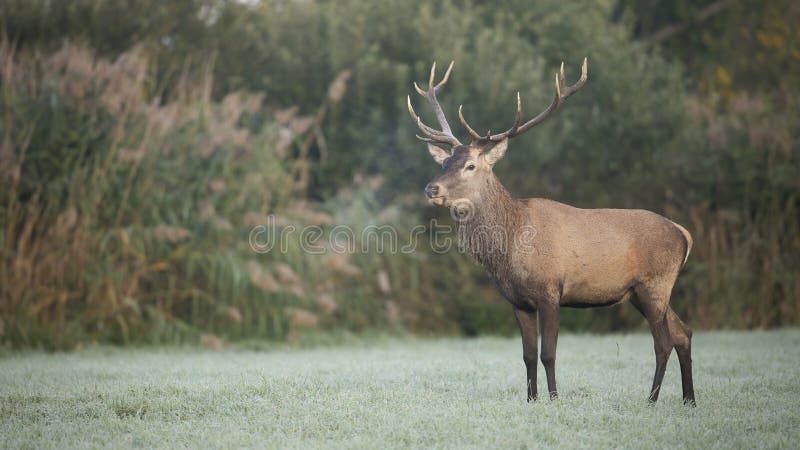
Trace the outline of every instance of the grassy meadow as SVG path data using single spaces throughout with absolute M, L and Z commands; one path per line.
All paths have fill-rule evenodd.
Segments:
M 11 448 L 131 447 L 245 447 L 304 448 L 311 447 L 590 448 L 795 448 L 800 440 L 800 368 L 800 329 L 761 332 L 701 332 L 694 335 L 694 361 L 698 408 L 682 406 L 677 359 L 672 355 L 659 404 L 650 408 L 645 401 L 655 363 L 649 334 L 562 335 L 557 370 L 561 398 L 526 404 L 520 344 L 517 339 L 495 338 L 357 342 L 339 346 L 258 351 L 230 347 L 222 351 L 196 348 L 119 348 L 97 347 L 67 354 L 9 353 L 0 360 L 0 446 Z M 543 387 L 543 372 L 540 367 L 540 391 Z

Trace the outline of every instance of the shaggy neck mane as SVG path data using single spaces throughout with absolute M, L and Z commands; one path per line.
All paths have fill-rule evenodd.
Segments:
M 474 204 L 474 212 L 462 220 L 458 220 L 457 231 L 459 246 L 488 271 L 493 274 L 502 269 L 509 264 L 508 254 L 512 249 L 514 234 L 520 227 L 523 221 L 518 207 L 514 205 L 515 201 L 496 177 L 492 175 L 487 180 L 480 193 L 479 199 Z

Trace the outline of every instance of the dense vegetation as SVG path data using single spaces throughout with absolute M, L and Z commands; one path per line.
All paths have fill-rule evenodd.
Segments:
M 164 1 L 82 0 L 67 2 L 4 0 L 0 15 L 2 30 L 0 89 L 0 225 L 0 339 L 9 346 L 71 347 L 83 341 L 166 342 L 206 335 L 204 340 L 256 338 L 295 339 L 311 331 L 382 329 L 469 334 L 512 331 L 513 319 L 482 271 L 455 250 L 443 255 L 431 250 L 424 235 L 414 254 L 390 254 L 371 247 L 365 252 L 309 254 L 296 234 L 285 252 L 253 253 L 247 233 L 274 215 L 280 227 L 313 225 L 328 233 L 341 223 L 360 231 L 369 225 L 394 225 L 402 241 L 417 224 L 448 217 L 422 203 L 421 187 L 436 172 L 404 109 L 412 80 L 424 80 L 431 61 L 457 60 L 453 78 L 440 100 L 451 115 L 462 102 L 472 123 L 499 130 L 512 121 L 514 91 L 521 90 L 524 110 L 532 114 L 550 101 L 552 73 L 563 58 L 570 78 L 576 75 L 581 59 L 588 55 L 590 82 L 553 120 L 518 139 L 496 171 L 516 195 L 547 197 L 586 207 L 636 207 L 658 211 L 685 225 L 694 235 L 695 247 L 674 294 L 673 307 L 694 327 L 770 327 L 800 323 L 800 183 L 800 156 L 798 7 L 788 1 L 659 2 L 630 0 L 589 2 L 454 1 L 435 4 L 396 0 L 381 2 L 170 0 Z M 604 330 L 638 326 L 642 321 L 631 307 L 564 314 L 565 327 Z

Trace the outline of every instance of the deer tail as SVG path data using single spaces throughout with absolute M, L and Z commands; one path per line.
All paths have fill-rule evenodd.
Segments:
M 680 225 L 674 222 L 672 222 L 675 227 L 679 230 L 683 237 L 686 245 L 685 254 L 683 262 L 683 265 L 685 265 L 690 253 L 693 244 L 693 240 L 691 235 L 687 229 Z

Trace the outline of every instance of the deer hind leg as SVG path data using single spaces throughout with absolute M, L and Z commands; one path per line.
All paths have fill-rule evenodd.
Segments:
M 681 320 L 673 310 L 668 307 L 667 312 L 667 320 L 669 332 L 679 359 L 681 374 L 683 397 L 684 404 L 696 406 L 692 376 L 691 344 L 692 332 Z
M 669 357 L 674 346 L 668 324 L 667 316 L 669 293 L 665 296 L 659 293 L 659 289 L 654 289 L 643 286 L 636 288 L 637 297 L 630 301 L 647 320 L 653 337 L 656 360 L 656 364 L 652 387 L 648 399 L 650 403 L 655 403 L 658 398 Z

